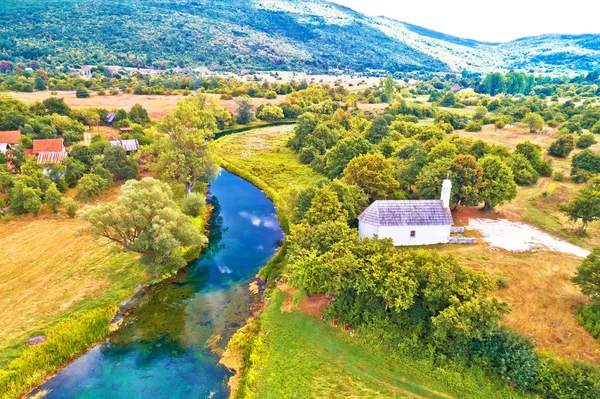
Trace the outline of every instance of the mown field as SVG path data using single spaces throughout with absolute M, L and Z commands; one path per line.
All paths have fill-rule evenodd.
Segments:
M 130 253 L 115 252 L 113 246 L 88 236 L 83 236 L 78 232 L 85 224 L 77 220 L 63 219 L 48 215 L 36 218 L 22 216 L 11 221 L 0 224 L 0 246 L 2 253 L 0 260 L 0 363 L 1 368 L 24 349 L 24 342 L 32 336 L 45 334 L 47 329 L 61 321 L 81 312 L 101 307 L 118 304 L 132 295 L 136 286 L 147 281 L 147 277 L 138 261 L 138 256 Z
M 148 112 L 150 118 L 157 121 L 175 110 L 177 102 L 186 97 L 183 95 L 151 95 L 121 94 L 115 96 L 109 95 L 99 96 L 91 92 L 90 98 L 77 98 L 74 91 L 62 91 L 52 96 L 51 92 L 46 90 L 31 93 L 19 92 L 8 92 L 9 95 L 29 105 L 39 102 L 51 97 L 63 98 L 68 106 L 75 109 L 88 107 L 99 108 L 103 108 L 110 110 L 121 108 L 128 110 L 136 104 L 142 105 Z M 206 94 L 210 97 L 218 101 L 218 104 L 235 114 L 237 105 L 234 100 L 221 100 L 220 95 L 214 94 Z M 275 99 L 253 98 L 254 109 L 263 104 L 279 103 L 285 101 L 285 96 L 279 96 Z

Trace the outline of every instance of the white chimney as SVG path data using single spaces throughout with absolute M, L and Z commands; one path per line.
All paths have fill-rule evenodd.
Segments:
M 450 200 L 451 196 L 452 184 L 450 180 L 449 179 L 445 179 L 442 186 L 441 197 L 442 202 L 443 200 L 443 205 L 446 209 L 450 207 Z

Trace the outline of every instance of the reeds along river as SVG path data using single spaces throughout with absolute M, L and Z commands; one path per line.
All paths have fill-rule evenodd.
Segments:
M 218 341 L 218 345 L 224 346 L 230 337 L 249 317 L 251 297 L 246 284 L 275 253 L 284 236 L 276 217 L 273 204 L 257 187 L 232 174 L 225 171 L 210 185 L 210 200 L 214 206 L 209 247 L 202 257 L 174 279 L 150 288 L 127 318 L 121 328 L 102 344 L 95 347 L 66 367 L 56 376 L 31 394 L 47 391 L 47 398 L 222 398 L 228 397 L 227 381 L 230 376 L 226 369 L 218 365 L 219 358 L 208 347 L 208 343 Z

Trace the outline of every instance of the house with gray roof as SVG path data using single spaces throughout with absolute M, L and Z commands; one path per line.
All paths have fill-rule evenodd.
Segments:
M 440 200 L 379 200 L 370 205 L 359 217 L 359 232 L 361 238 L 391 238 L 396 246 L 430 245 L 449 242 L 453 220 L 449 205 L 452 186 L 451 181 L 447 179 L 443 182 Z

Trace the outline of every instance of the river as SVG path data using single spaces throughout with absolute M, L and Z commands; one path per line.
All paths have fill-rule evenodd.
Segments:
M 227 382 L 230 373 L 218 364 L 219 357 L 210 348 L 209 342 L 222 349 L 230 337 L 250 317 L 252 297 L 247 284 L 260 268 L 274 255 L 284 236 L 276 217 L 273 204 L 260 190 L 248 182 L 224 170 L 210 186 L 210 201 L 215 207 L 211 221 L 212 227 L 209 246 L 201 258 L 173 279 L 150 288 L 140 299 L 119 330 L 103 343 L 95 347 L 60 371 L 56 376 L 31 394 L 45 393 L 47 398 L 228 398 Z

